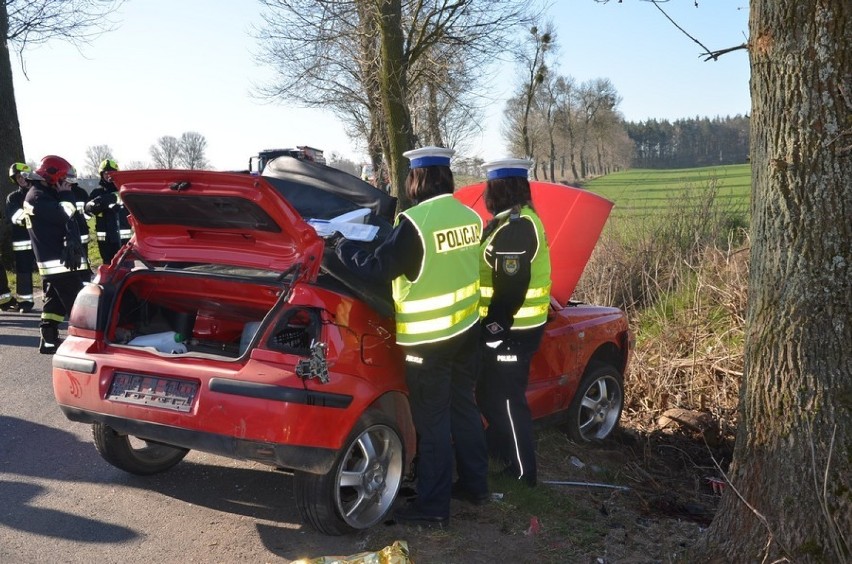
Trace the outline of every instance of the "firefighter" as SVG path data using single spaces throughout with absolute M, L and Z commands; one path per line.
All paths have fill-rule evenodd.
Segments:
M 32 184 L 26 196 L 24 204 L 25 220 L 40 273 L 44 282 L 45 294 L 40 326 L 41 336 L 39 352 L 43 354 L 54 354 L 60 343 L 58 327 L 70 310 L 88 272 L 88 262 L 82 251 L 79 240 L 79 231 L 75 217 L 76 209 L 71 185 L 66 182 L 67 176 L 72 167 L 65 159 L 54 155 L 44 157 L 32 178 Z
M 96 216 L 96 222 L 95 226 L 99 251 L 103 264 L 109 264 L 122 245 L 130 239 L 132 233 L 128 218 L 128 212 L 122 202 L 116 185 L 112 182 L 111 173 L 119 170 L 117 162 L 112 159 L 104 159 L 99 166 L 99 172 L 100 176 L 99 187 L 93 190 L 84 209 L 87 214 Z
M 448 524 L 453 480 L 454 449 L 460 485 L 472 499 L 487 500 L 487 455 L 481 415 L 475 403 L 476 355 L 479 334 L 477 253 L 482 224 L 477 214 L 453 198 L 454 183 L 449 164 L 454 150 L 437 147 L 427 147 L 403 153 L 412 163 L 406 182 L 407 194 L 416 205 L 400 213 L 390 236 L 371 253 L 351 241 L 337 241 L 336 251 L 339 258 L 354 273 L 377 282 L 390 282 L 395 309 L 396 341 L 403 349 L 411 412 L 418 437 L 416 500 L 395 512 L 394 518 L 397 523 L 439 526 Z
M 531 486 L 536 486 L 537 474 L 532 418 L 525 394 L 528 381 L 531 360 L 541 341 L 549 309 L 551 284 L 549 251 L 542 223 L 533 208 L 528 173 L 533 161 L 522 159 L 503 159 L 483 164 L 487 180 L 484 196 L 486 207 L 494 216 L 484 229 L 480 251 L 480 315 L 482 319 L 482 375 L 479 380 L 477 399 L 488 424 L 486 433 L 489 455 L 506 465 L 504 473 Z
M 74 196 L 75 205 L 77 210 L 76 217 L 80 234 L 80 240 L 85 250 L 88 257 L 88 246 L 90 239 L 88 220 L 91 216 L 85 212 L 85 206 L 89 198 L 88 192 L 79 185 L 77 176 L 76 169 L 72 167 L 66 179 L 67 183 L 71 185 L 71 189 Z
M 33 279 L 35 260 L 29 235 L 24 220 L 24 200 L 30 187 L 28 176 L 31 172 L 31 168 L 25 163 L 13 163 L 9 169 L 9 178 L 16 186 L 16 190 L 10 193 L 6 199 L 6 213 L 12 225 L 11 233 L 14 256 L 16 280 L 16 301 L 17 307 L 21 313 L 29 313 L 34 306 Z

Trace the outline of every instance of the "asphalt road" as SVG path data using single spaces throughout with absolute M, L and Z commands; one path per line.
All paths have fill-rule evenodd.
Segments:
M 0 312 L 0 563 L 81 562 L 286 562 L 300 558 L 350 554 L 381 549 L 385 544 L 375 545 L 378 530 L 344 537 L 330 537 L 319 534 L 301 522 L 292 490 L 292 477 L 262 465 L 193 452 L 173 469 L 152 477 L 133 476 L 103 462 L 92 443 L 90 426 L 66 420 L 53 398 L 50 356 L 37 354 L 39 313 L 20 314 Z

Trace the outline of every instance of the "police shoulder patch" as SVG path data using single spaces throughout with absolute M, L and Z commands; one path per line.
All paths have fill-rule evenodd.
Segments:
M 510 276 L 515 275 L 519 271 L 520 267 L 520 260 L 519 255 L 502 255 L 502 269 L 504 273 Z

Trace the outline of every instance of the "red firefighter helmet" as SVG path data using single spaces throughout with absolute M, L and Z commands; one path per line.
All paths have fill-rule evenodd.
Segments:
M 54 155 L 49 155 L 44 157 L 35 172 L 49 184 L 53 185 L 58 184 L 67 177 L 69 171 L 73 168 L 66 160 L 61 157 Z

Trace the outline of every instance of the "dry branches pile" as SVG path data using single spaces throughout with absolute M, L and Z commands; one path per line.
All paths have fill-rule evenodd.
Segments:
M 662 429 L 665 433 L 683 429 L 701 435 L 710 443 L 732 439 L 736 425 L 736 409 L 743 366 L 743 344 L 748 272 L 748 240 L 743 226 L 745 212 L 724 207 L 716 197 L 715 182 L 702 189 L 687 187 L 658 215 L 641 221 L 621 219 L 622 223 L 610 225 L 592 256 L 577 290 L 578 297 L 587 302 L 616 305 L 627 310 L 637 343 L 626 380 L 625 426 L 648 432 Z

